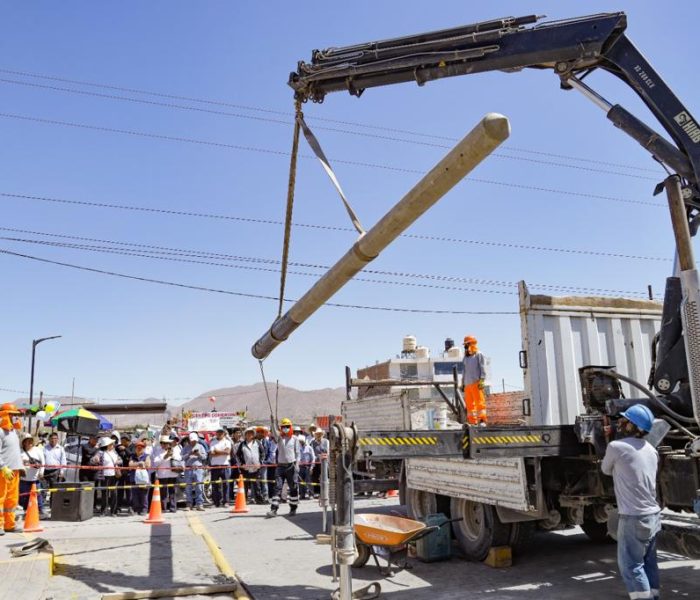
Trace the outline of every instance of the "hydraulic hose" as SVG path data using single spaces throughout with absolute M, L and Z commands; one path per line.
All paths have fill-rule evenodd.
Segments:
M 694 418 L 684 416 L 674 411 L 662 402 L 641 384 L 631 378 L 621 374 L 613 370 L 603 369 L 596 369 L 591 371 L 600 374 L 608 375 L 625 382 L 638 389 L 646 395 L 656 406 L 670 417 L 681 422 L 691 424 L 695 424 L 696 422 Z M 679 424 L 673 423 L 677 426 Z
M 668 415 L 683 422 L 695 424 L 695 420 L 692 418 L 683 416 L 677 413 L 664 404 L 655 396 L 641 384 L 634 380 L 611 369 L 597 369 L 590 372 L 611 376 L 627 383 L 638 389 L 643 393 L 659 408 Z

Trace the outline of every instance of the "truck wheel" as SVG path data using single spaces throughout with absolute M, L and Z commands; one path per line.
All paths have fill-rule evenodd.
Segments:
M 509 544 L 514 552 L 521 552 L 528 549 L 534 542 L 534 537 L 537 530 L 537 525 L 535 521 L 511 522 L 511 531 L 509 540 Z
M 510 541 L 511 529 L 510 524 L 501 523 L 493 506 L 459 498 L 451 498 L 451 519 L 461 519 L 452 523 L 453 531 L 463 552 L 468 560 L 481 561 L 485 559 L 491 546 L 507 545 Z
M 429 514 L 433 514 L 437 512 L 437 499 L 435 494 L 421 490 L 407 488 L 406 499 L 409 518 L 417 520 L 423 518 Z
M 608 532 L 607 523 L 600 523 L 595 520 L 586 518 L 581 526 L 581 527 L 590 540 L 596 543 L 614 543 L 614 540 L 609 536 Z
M 608 525 L 607 521 L 602 523 L 596 520 L 594 507 L 589 506 L 584 509 L 584 518 L 581 527 L 590 540 L 596 543 L 615 543 L 608 533 Z

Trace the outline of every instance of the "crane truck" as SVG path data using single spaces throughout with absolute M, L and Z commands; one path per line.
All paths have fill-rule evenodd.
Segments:
M 538 16 L 511 17 L 409 36 L 313 51 L 310 62 L 301 61 L 288 80 L 298 102 L 322 102 L 331 92 L 344 91 L 359 97 L 370 88 L 408 82 L 421 86 L 433 80 L 494 70 L 510 73 L 526 69 L 551 69 L 564 90 L 577 90 L 605 112 L 608 120 L 643 146 L 671 175 L 656 187 L 655 193 L 667 192 L 677 250 L 673 275 L 667 279 L 663 305 L 635 305 L 625 300 L 531 298 L 523 284 L 520 289 L 523 341 L 521 356 L 532 411 L 522 424 L 475 427 L 465 424 L 458 384 L 448 396 L 435 381 L 412 381 L 414 385 L 433 386 L 453 415 L 455 427 L 437 430 L 414 428 L 410 421 L 411 401 L 398 394 L 408 418 L 391 425 L 380 410 L 379 397 L 370 398 L 374 407 L 363 412 L 357 403 L 367 400 L 349 398 L 343 411 L 357 416 L 354 430 L 337 428 L 343 453 L 354 455 L 355 464 L 368 465 L 400 480 L 413 515 L 438 510 L 452 513 L 454 533 L 468 558 L 483 559 L 490 546 L 506 543 L 517 544 L 536 524 L 547 529 L 577 523 L 594 539 L 606 538 L 615 503 L 611 480 L 599 470 L 617 415 L 633 403 L 644 403 L 656 416 L 653 439 L 660 452 L 659 495 L 663 506 L 685 514 L 663 529 L 667 547 L 690 556 L 700 556 L 700 541 L 696 516 L 700 514 L 700 289 L 691 242 L 700 222 L 700 128 L 697 121 L 626 35 L 627 18 L 623 11 L 541 23 Z M 669 136 L 665 137 L 618 104 L 612 104 L 583 81 L 594 70 L 607 71 L 629 86 L 642 100 Z M 617 352 L 574 351 L 561 345 L 559 351 L 571 353 L 568 370 L 558 373 L 563 356 L 547 355 L 547 344 L 556 349 L 556 335 L 544 325 L 549 317 L 571 337 L 571 319 L 584 313 L 583 332 L 611 327 L 603 345 Z M 261 359 L 302 321 L 286 319 L 255 346 L 252 354 Z M 353 379 L 348 373 L 348 387 L 408 387 L 407 381 Z M 336 504 L 346 506 L 347 498 L 336 497 Z M 548 389 L 547 401 L 542 401 L 542 385 Z

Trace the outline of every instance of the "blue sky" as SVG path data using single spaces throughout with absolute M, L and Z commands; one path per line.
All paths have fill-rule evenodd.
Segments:
M 312 50 L 454 26 L 509 15 L 537 13 L 556 19 L 621 9 L 629 15 L 628 34 L 692 112 L 698 95 L 697 66 L 687 42 L 696 38 L 697 4 L 685 2 L 669 6 L 648 2 L 442 2 L 438 11 L 418 2 L 356 2 L 341 12 L 333 3 L 227 2 L 61 2 L 5 3 L 0 28 L 0 193 L 201 213 L 277 222 L 284 218 L 293 104 L 287 76 Z M 363 223 L 369 228 L 446 153 L 452 139 L 460 138 L 489 110 L 509 116 L 513 134 L 504 148 L 465 180 L 408 231 L 413 234 L 495 244 L 401 238 L 371 265 L 374 270 L 513 282 L 524 279 L 539 293 L 558 293 L 534 284 L 612 289 L 644 294 L 649 283 L 659 294 L 671 269 L 672 234 L 663 200 L 650 194 L 663 173 L 640 147 L 608 123 L 603 112 L 576 92 L 563 92 L 551 71 L 489 73 L 434 82 L 421 88 L 411 84 L 368 90 L 360 100 L 341 93 L 303 108 Z M 78 395 L 94 398 L 192 397 L 209 389 L 260 381 L 258 366 L 249 349 L 276 315 L 276 302 L 142 283 L 0 254 L 3 284 L 0 356 L 0 400 L 9 401 L 28 388 L 31 339 L 61 334 L 38 348 L 36 388 L 50 394 L 69 394 L 73 377 Z M 301 389 L 342 386 L 344 364 L 357 368 L 397 353 L 405 333 L 437 351 L 444 338 L 475 334 L 492 360 L 494 379 L 515 388 L 523 383 L 517 361 L 521 331 L 517 315 L 429 315 L 324 307 L 267 359 L 266 376 Z M 139 244 L 275 261 L 281 257 L 281 225 L 73 205 L 0 195 L 1 227 L 39 233 L 0 231 L 2 237 L 127 248 Z M 1 249 L 101 270 L 244 293 L 276 296 L 279 282 L 276 263 L 229 261 L 233 268 L 2 240 Z M 366 274 L 373 282 L 351 282 L 334 300 L 341 303 L 404 308 L 517 312 L 515 286 L 488 286 Z M 295 222 L 349 228 L 345 211 L 321 169 L 304 144 L 298 170 Z M 318 265 L 331 265 L 355 240 L 352 231 L 294 227 L 290 261 Z M 588 84 L 657 127 L 639 100 L 624 86 L 601 71 Z M 9 73 L 13 71 L 224 102 L 226 107 Z M 297 299 L 313 282 L 322 270 L 291 266 L 286 296 Z M 26 117 L 210 142 L 202 144 L 19 119 Z M 642 256 L 646 259 L 512 248 L 508 244 Z M 230 113 L 222 114 L 129 101 L 125 97 Z M 384 280 L 480 290 L 389 285 Z M 49 86 L 122 97 L 107 98 L 36 86 Z M 41 234 L 108 240 L 97 243 Z

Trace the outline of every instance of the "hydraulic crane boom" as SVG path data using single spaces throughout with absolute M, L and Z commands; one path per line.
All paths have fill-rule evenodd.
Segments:
M 700 210 L 700 128 L 697 122 L 649 63 L 626 36 L 627 17 L 622 11 L 538 24 L 538 16 L 510 17 L 432 32 L 344 47 L 312 51 L 311 63 L 299 62 L 297 71 L 291 73 L 289 82 L 298 100 L 322 102 L 326 94 L 344 89 L 359 97 L 367 88 L 412 81 L 422 85 L 431 80 L 495 70 L 516 71 L 526 68 L 551 69 L 558 75 L 564 88 L 576 88 L 602 108 L 613 123 L 630 135 L 672 171 L 683 177 L 684 199 L 692 217 Z M 581 81 L 597 67 L 618 77 L 635 91 L 659 121 L 673 141 L 669 142 L 619 105 L 610 104 Z

